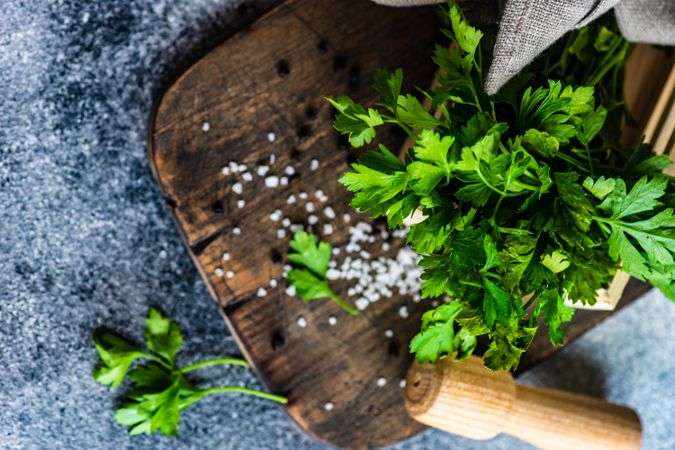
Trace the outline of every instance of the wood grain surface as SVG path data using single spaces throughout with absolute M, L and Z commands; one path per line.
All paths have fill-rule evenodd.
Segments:
M 150 122 L 149 155 L 151 168 L 188 250 L 243 353 L 270 391 L 288 396 L 287 410 L 296 423 L 314 438 L 341 448 L 367 448 L 383 446 L 411 436 L 423 428 L 406 414 L 400 382 L 411 363 L 407 343 L 418 330 L 420 314 L 431 306 L 408 295 L 398 295 L 375 302 L 357 316 L 350 316 L 329 300 L 306 303 L 288 295 L 282 274 L 291 233 L 278 237 L 283 225 L 270 214 L 277 210 L 294 223 L 308 227 L 307 201 L 314 203 L 319 221 L 313 228 L 321 238 L 340 248 L 349 240 L 349 227 L 360 221 L 371 222 L 347 206 L 351 196 L 336 180 L 356 157 L 332 128 L 333 112 L 323 97 L 347 94 L 366 104 L 374 100 L 371 82 L 375 69 L 403 67 L 408 90 L 414 85 L 429 86 L 435 71 L 429 56 L 434 43 L 440 40 L 439 25 L 432 8 L 398 9 L 382 7 L 363 0 L 289 0 L 208 54 L 173 83 L 163 95 Z M 373 259 L 383 255 L 393 257 L 404 242 L 399 238 L 381 239 L 382 223 L 374 223 L 375 241 L 362 244 Z M 541 332 L 520 368 L 530 367 L 553 350 L 546 342 L 546 332 Z M 571 340 L 605 315 L 582 312 L 567 333 Z M 380 134 L 377 140 L 397 150 L 406 137 L 391 129 Z M 233 162 L 244 165 L 253 178 L 248 182 L 240 173 L 224 175 L 222 168 Z M 287 177 L 288 184 L 269 189 L 264 182 L 267 176 Z M 646 289 L 644 285 L 632 284 L 625 294 L 630 300 Z M 353 303 L 354 298 L 347 295 L 348 283 L 336 283 L 336 291 Z M 336 212 L 334 220 L 321 213 L 327 204 Z M 314 197 L 319 188 L 329 200 L 324 203 Z M 256 172 L 265 165 L 270 171 L 262 177 Z M 333 234 L 323 233 L 327 224 L 333 226 Z M 294 204 L 286 203 L 289 195 L 297 196 Z M 350 223 L 344 222 L 343 215 L 350 214 Z M 284 174 L 289 165 L 296 173 Z M 300 201 L 301 192 L 311 197 Z

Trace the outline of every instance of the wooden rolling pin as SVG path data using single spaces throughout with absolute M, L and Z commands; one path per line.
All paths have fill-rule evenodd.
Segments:
M 550 389 L 544 389 L 515 383 L 511 374 L 507 372 L 494 372 L 484 367 L 481 358 L 474 356 L 460 363 L 447 358 L 434 365 L 430 364 L 420 365 L 415 362 L 408 372 L 405 393 L 405 404 L 410 415 L 420 423 L 455 434 L 474 439 L 490 439 L 503 432 L 543 449 L 560 450 L 610 449 L 615 450 L 639 449 L 641 440 L 641 424 L 638 416 L 632 409 L 587 396 Z

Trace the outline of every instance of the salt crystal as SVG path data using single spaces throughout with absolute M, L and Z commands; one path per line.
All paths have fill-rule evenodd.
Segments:
M 295 172 L 295 168 L 292 166 L 287 166 L 284 171 L 288 176 L 292 176 Z
M 238 227 L 234 227 L 232 230 L 233 234 L 238 235 L 242 234 L 241 233 L 241 229 Z
M 228 252 L 224 252 L 222 256 L 222 260 L 224 261 L 228 261 L 230 258 L 230 254 Z
M 225 275 L 229 279 L 233 278 L 235 274 L 234 273 L 233 271 L 227 271 Z
M 288 204 L 292 204 L 296 203 L 296 199 L 295 195 L 291 195 L 287 198 L 286 203 Z
M 266 175 L 269 170 L 269 167 L 265 165 L 260 165 L 259 167 L 258 165 L 257 171 L 256 169 L 258 175 L 261 176 L 261 177 Z
M 320 189 L 315 191 L 315 196 L 319 199 L 325 196 L 324 192 Z
M 390 244 L 386 242 L 385 241 L 382 245 L 382 249 L 385 253 L 386 252 L 390 250 Z
M 221 170 L 222 174 L 225 176 L 231 175 L 230 174 L 230 168 L 226 166 L 224 166 Z
M 324 409 L 327 411 L 332 411 L 334 408 L 334 404 L 331 402 L 326 402 L 324 405 Z
M 279 181 L 280 185 L 284 186 L 288 185 L 289 181 L 289 179 L 288 178 L 284 176 L 285 177 L 281 177 Z
M 202 131 L 204 132 L 208 132 L 210 129 L 210 123 L 206 121 L 202 123 Z
M 339 279 L 340 275 L 340 273 L 338 270 L 332 269 L 328 269 L 326 273 L 326 278 L 330 280 L 335 280 Z
M 223 270 L 220 268 L 216 268 L 214 271 L 214 273 L 217 277 L 222 278 L 224 274 Z
M 364 250 L 363 250 L 359 253 L 362 258 L 366 259 L 370 259 L 371 256 L 370 253 Z
M 406 387 L 407 382 L 408 381 L 404 378 L 399 381 L 399 387 L 403 389 L 404 388 Z
M 243 185 L 239 182 L 237 182 L 232 185 L 232 191 L 235 193 L 239 195 L 242 194 L 243 190 Z
M 351 221 L 351 217 L 350 214 L 346 213 L 344 213 L 343 216 L 343 220 L 345 223 L 349 223 Z
M 279 177 L 275 176 L 269 176 L 265 178 L 264 183 L 265 181 L 265 186 L 269 188 L 276 188 L 279 184 Z
M 161 250 L 158 255 L 161 259 L 165 259 L 168 256 L 166 251 L 165 250 Z
M 369 301 L 365 298 L 358 298 L 355 303 L 356 307 L 360 310 L 363 310 L 367 308 L 369 304 Z
M 290 228 L 289 226 L 290 231 L 294 233 L 303 229 L 303 226 L 300 224 L 291 224 Z
M 341 250 L 337 247 L 336 247 L 332 249 L 332 255 L 336 256 L 339 255 L 340 251 Z
M 399 316 L 404 319 L 406 319 L 409 317 L 409 313 L 407 307 L 405 306 L 403 306 L 399 308 Z
M 330 224 L 324 224 L 323 227 L 323 234 L 325 235 L 329 235 L 333 234 L 333 226 Z
M 229 164 L 229 168 L 232 173 L 237 173 L 239 165 L 234 161 L 230 161 Z
M 276 161 L 276 155 L 274 154 L 270 154 L 269 162 L 270 164 L 274 164 Z
M 269 286 L 272 288 L 276 288 L 278 285 L 278 281 L 275 279 L 271 279 L 269 283 Z
M 316 159 L 312 159 L 310 163 L 310 169 L 313 171 L 318 169 L 319 165 L 319 161 Z
M 316 215 L 312 214 L 310 215 L 309 215 L 307 220 L 309 225 L 313 225 L 317 223 L 318 222 L 318 218 Z
M 237 201 L 237 207 L 241 209 L 242 208 L 244 207 L 246 203 L 245 200 L 241 199 Z
M 328 321 L 329 325 L 334 326 L 337 322 L 337 318 L 334 316 L 329 316 Z
M 383 377 L 381 377 L 377 379 L 376 383 L 378 387 L 384 387 L 386 384 L 386 379 Z
M 299 198 L 303 200 L 307 199 L 308 198 L 308 194 L 305 192 L 300 192 L 299 194 Z
M 247 182 L 249 182 L 253 180 L 253 176 L 250 172 L 246 172 L 242 174 L 242 179 Z
M 384 333 L 385 337 L 390 338 L 392 338 L 394 335 L 393 330 L 389 329 L 386 329 Z
M 245 172 L 247 170 L 247 166 L 243 164 L 239 164 L 238 167 L 238 171 L 241 172 Z
M 291 220 L 287 217 L 282 220 L 282 225 L 285 227 L 289 227 L 291 224 Z
M 296 294 L 296 290 L 295 286 L 289 286 L 285 291 L 288 296 L 295 296 Z
M 323 211 L 325 216 L 330 219 L 334 219 L 336 216 L 334 211 L 331 206 L 326 206 Z
M 270 219 L 275 222 L 278 222 L 281 217 L 281 215 L 282 211 L 279 209 L 275 209 L 270 215 Z
M 267 292 L 265 288 L 261 287 L 257 289 L 257 296 L 259 297 L 263 297 L 267 295 Z
M 305 318 L 303 316 L 299 316 L 297 320 L 297 325 L 302 328 L 304 328 L 307 326 L 307 322 Z
M 276 232 L 276 235 L 278 239 L 284 239 L 286 236 L 286 230 L 282 229 L 278 229 Z
M 305 209 L 310 213 L 314 212 L 315 210 L 314 204 L 311 202 L 307 202 L 305 206 Z
M 267 138 L 269 142 L 274 142 L 276 138 L 276 136 L 274 132 L 268 132 L 267 134 Z

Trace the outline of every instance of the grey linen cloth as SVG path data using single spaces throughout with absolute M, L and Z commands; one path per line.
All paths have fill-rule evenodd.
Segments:
M 628 40 L 663 45 L 675 45 L 675 0 L 506 0 L 499 24 L 499 30 L 495 44 L 493 60 L 486 79 L 485 89 L 490 94 L 494 94 L 510 79 L 534 59 L 538 55 L 569 31 L 586 25 L 613 8 L 621 31 Z M 446 0 L 372 0 L 380 4 L 394 6 L 409 6 L 442 3 Z M 469 0 L 465 5 L 472 5 Z

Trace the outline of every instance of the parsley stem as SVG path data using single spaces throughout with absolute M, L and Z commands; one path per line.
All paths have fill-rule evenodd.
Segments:
M 212 359 L 203 361 L 184 367 L 180 369 L 180 373 L 184 373 L 204 367 L 211 366 L 211 365 L 228 364 L 235 365 L 247 368 L 248 364 L 245 360 L 238 358 L 220 358 L 216 359 Z
M 483 289 L 483 287 L 481 284 L 474 282 L 462 280 L 460 280 L 460 282 L 461 284 L 470 286 L 477 287 Z
M 243 387 L 233 386 L 228 386 L 224 387 L 216 387 L 203 390 L 199 392 L 200 398 L 204 396 L 216 393 L 240 393 L 247 394 L 259 397 L 277 402 L 283 404 L 287 403 L 287 398 L 277 395 L 253 389 Z
M 168 370 L 171 371 L 173 368 L 171 364 L 167 363 L 167 361 L 163 358 L 150 353 L 144 353 L 144 356 L 156 362 L 161 365 Z
M 342 309 L 343 309 L 347 312 L 352 315 L 357 315 L 358 311 L 350 305 L 345 302 L 341 297 L 335 294 L 331 297 Z

